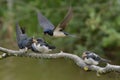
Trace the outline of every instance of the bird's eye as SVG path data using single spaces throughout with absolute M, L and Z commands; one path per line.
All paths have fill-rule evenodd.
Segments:
M 87 59 L 90 57 L 86 56 Z
M 89 54 L 89 52 L 86 52 L 86 54 Z

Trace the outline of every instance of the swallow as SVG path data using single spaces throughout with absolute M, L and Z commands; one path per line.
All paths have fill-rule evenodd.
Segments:
M 89 51 L 85 51 L 82 55 L 82 58 L 86 64 L 91 65 L 98 65 L 100 62 L 109 63 L 112 61 L 105 59 L 101 58 L 101 57 L 94 53 Z
M 38 20 L 40 25 L 43 29 L 44 30 L 44 34 L 45 34 L 56 37 L 62 37 L 69 36 L 73 36 L 75 35 L 70 35 L 70 34 L 64 31 L 64 30 L 67 26 L 68 23 L 71 19 L 73 15 L 72 8 L 70 7 L 66 15 L 62 21 L 56 26 L 58 27 L 55 27 L 45 16 L 44 17 L 40 11 L 37 13 Z
M 53 50 L 54 48 L 55 50 L 55 46 L 52 46 L 45 42 L 42 38 L 38 38 L 36 42 L 32 44 L 31 50 L 34 52 L 41 53 L 47 53 Z
M 30 49 L 33 42 L 34 42 L 34 38 L 32 37 L 28 37 L 26 33 L 25 34 L 25 29 L 22 28 L 22 26 L 21 28 L 17 22 L 16 24 L 16 33 L 17 43 L 20 50 L 25 49 Z

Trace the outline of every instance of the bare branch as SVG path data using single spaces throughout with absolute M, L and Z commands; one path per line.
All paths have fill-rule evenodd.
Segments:
M 27 52 L 26 50 L 19 50 L 21 51 L 12 50 L 1 47 L 0 46 L 0 51 L 6 53 L 8 53 L 10 55 L 14 55 L 18 54 L 19 55 L 23 54 Z
M 81 60 L 83 59 L 78 56 L 74 54 L 66 53 L 61 51 L 60 53 L 53 53 L 55 54 L 50 53 L 52 54 L 48 53 L 50 54 L 44 53 L 39 54 L 41 53 L 26 53 L 26 50 L 21 51 L 17 51 L 4 48 L 0 47 L 0 51 L 8 54 L 14 56 L 22 56 L 36 58 L 63 58 L 61 57 L 66 58 L 68 58 L 72 60 L 81 68 L 87 71 L 88 70 L 94 71 L 101 74 L 110 72 L 115 71 L 116 72 L 120 72 L 120 66 L 116 65 L 107 64 L 107 66 L 103 67 L 92 65 L 89 66 L 83 62 L 85 61 Z M 11 56 L 6 56 L 9 57 Z

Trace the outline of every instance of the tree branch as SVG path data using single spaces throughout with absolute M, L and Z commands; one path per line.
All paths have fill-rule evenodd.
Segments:
M 85 64 L 83 60 L 81 60 L 83 59 L 78 56 L 74 54 L 66 53 L 61 51 L 60 53 L 56 53 L 52 54 L 48 53 L 50 54 L 44 53 L 39 54 L 41 53 L 25 53 L 28 51 L 24 50 L 16 51 L 17 50 L 12 50 L 0 47 L 0 51 L 5 53 L 9 55 L 10 56 L 6 56 L 6 57 L 13 56 L 22 56 L 36 58 L 62 58 L 62 57 L 71 59 L 72 60 L 81 68 L 87 71 L 87 70 L 96 71 L 96 72 L 101 74 L 110 72 L 115 71 L 116 72 L 120 72 L 120 66 L 117 65 L 107 64 L 107 66 L 103 67 L 93 65 L 89 65 Z

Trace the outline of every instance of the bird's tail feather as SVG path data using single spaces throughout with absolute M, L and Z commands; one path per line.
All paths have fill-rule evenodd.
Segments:
M 49 49 L 55 49 L 57 47 L 49 45 L 49 47 L 48 45 Z
M 49 43 L 44 42 L 45 45 L 50 49 L 55 49 L 57 47 L 47 44 Z
M 106 63 L 110 63 L 112 61 L 105 59 L 101 58 L 101 61 Z
M 81 38 L 78 36 L 73 34 L 69 34 L 68 37 L 77 38 Z

